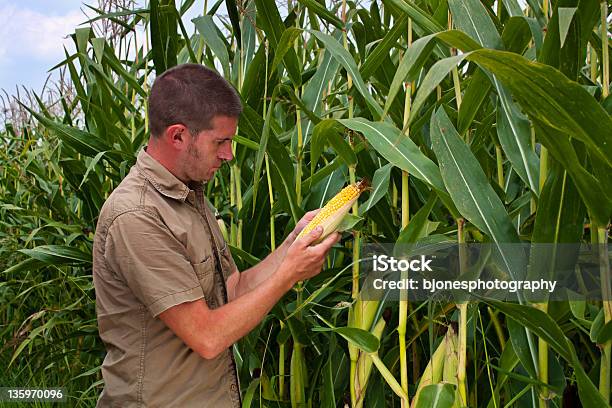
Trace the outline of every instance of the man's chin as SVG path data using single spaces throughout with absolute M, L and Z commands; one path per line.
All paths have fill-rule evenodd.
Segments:
M 217 170 L 218 169 L 214 169 L 209 172 L 207 177 L 202 181 L 205 182 L 209 181 L 213 179 Z

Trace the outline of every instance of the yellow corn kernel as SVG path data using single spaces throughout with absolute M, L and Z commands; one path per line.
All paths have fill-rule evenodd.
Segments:
M 361 193 L 367 188 L 368 184 L 366 180 L 361 181 L 343 188 L 340 192 L 329 201 L 313 219 L 301 232 L 298 236 L 299 238 L 309 233 L 319 225 L 323 226 L 324 230 L 318 241 L 320 241 L 335 230 L 342 219 L 348 212 Z

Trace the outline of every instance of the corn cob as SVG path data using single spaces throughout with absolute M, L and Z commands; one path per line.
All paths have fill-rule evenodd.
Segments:
M 349 211 L 359 196 L 368 186 L 366 179 L 343 188 L 338 194 L 331 199 L 300 233 L 297 238 L 299 238 L 309 233 L 318 226 L 323 226 L 323 233 L 316 242 L 319 242 L 336 230 L 339 224 Z

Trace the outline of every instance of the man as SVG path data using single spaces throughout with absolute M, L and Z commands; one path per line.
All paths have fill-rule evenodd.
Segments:
M 240 100 L 233 88 L 218 74 L 200 65 L 188 64 L 170 69 L 156 79 L 149 95 L 149 145 L 138 154 L 137 163 L 104 204 L 99 218 L 94 244 L 93 276 L 96 293 L 99 330 L 108 352 L 102 367 L 105 386 L 97 405 L 102 407 L 240 407 L 240 396 L 231 345 L 251 331 L 265 316 L 279 299 L 298 281 L 310 278 L 320 272 L 327 252 L 340 237 L 334 233 L 318 245 L 310 246 L 321 234 L 321 228 L 296 241 L 296 236 L 315 214 L 308 212 L 281 246 L 256 266 L 242 273 L 238 271 L 213 215 L 203 196 L 202 182 L 210 180 L 223 162 L 233 159 L 231 145 L 241 110 Z

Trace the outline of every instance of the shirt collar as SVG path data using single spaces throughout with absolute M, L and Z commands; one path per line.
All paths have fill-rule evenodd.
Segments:
M 146 152 L 146 145 L 139 153 L 137 157 L 136 166 L 138 170 L 155 188 L 161 194 L 170 198 L 185 201 L 189 194 L 192 190 L 184 183 L 175 176 L 160 163 Z

